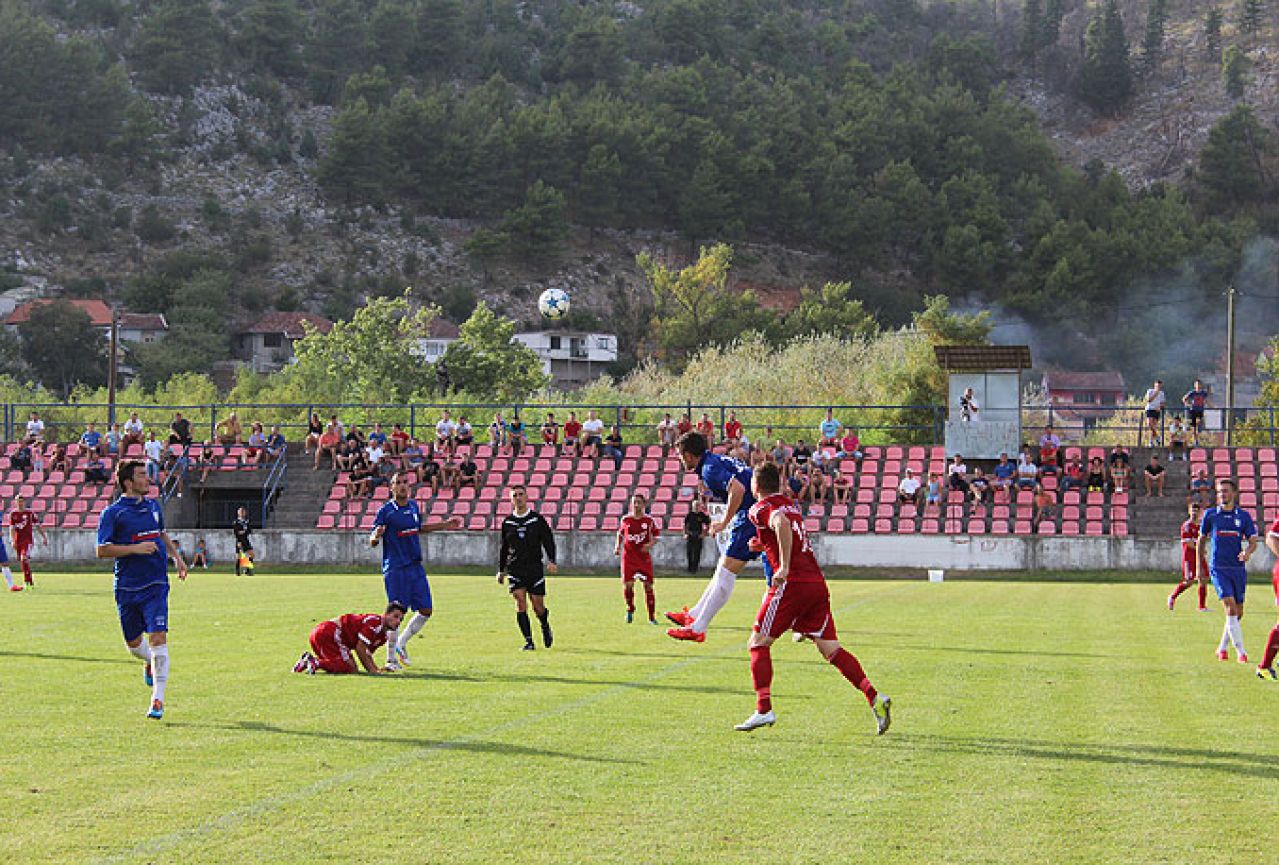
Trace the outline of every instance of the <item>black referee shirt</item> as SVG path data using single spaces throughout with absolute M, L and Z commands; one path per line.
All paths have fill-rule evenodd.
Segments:
M 511 514 L 504 519 L 501 526 L 502 540 L 498 566 L 501 572 L 525 578 L 543 576 L 542 550 L 552 564 L 556 559 L 556 546 L 550 526 L 538 512 L 530 510 L 521 516 Z

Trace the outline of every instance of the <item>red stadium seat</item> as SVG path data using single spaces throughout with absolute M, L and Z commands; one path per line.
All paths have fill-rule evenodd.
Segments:
M 1031 523 L 1029 520 L 1017 520 L 1014 525 L 1013 532 L 1016 535 L 1028 535 L 1032 534 Z
M 317 518 L 316 529 L 332 529 L 335 527 L 336 519 L 335 515 L 328 513 L 323 513 Z
M 904 519 L 899 519 L 897 525 L 897 532 L 900 534 L 913 534 L 916 530 L 916 521 L 912 518 L 906 518 Z
M 969 519 L 967 526 L 967 533 L 973 535 L 982 534 L 986 533 L 985 519 Z
M 847 526 L 844 520 L 833 518 L 827 521 L 826 531 L 829 533 L 842 533 L 847 530 Z
M 1007 519 L 996 519 L 992 520 L 991 529 L 991 534 L 1009 534 L 1009 527 Z
M 580 521 L 578 527 L 578 531 L 595 531 L 598 529 L 596 516 L 583 516 Z
M 467 523 L 467 529 L 471 531 L 485 531 L 488 527 L 488 518 L 484 516 L 472 516 Z
M 863 519 L 853 519 L 849 531 L 852 533 L 867 533 L 869 530 L 869 524 L 867 520 Z
M 893 534 L 893 525 L 890 519 L 877 518 L 874 522 L 874 532 L 877 534 Z
M 921 522 L 920 532 L 923 534 L 937 534 L 939 531 L 939 523 L 937 519 L 931 518 L 926 518 Z

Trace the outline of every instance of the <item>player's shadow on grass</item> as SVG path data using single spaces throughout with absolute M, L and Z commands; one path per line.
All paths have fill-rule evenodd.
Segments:
M 1204 770 L 1279 781 L 1279 763 L 1270 755 L 1212 749 L 1122 744 L 1072 743 L 1046 740 L 945 737 L 894 733 L 891 740 L 915 747 L 949 753 L 1099 763 L 1141 767 Z
M 982 654 L 1006 656 L 1039 656 L 1102 659 L 1124 657 L 1117 654 L 1106 654 L 1042 650 L 1021 650 L 980 647 L 906 644 L 894 643 L 892 648 L 933 652 L 945 652 L 969 654 Z
M 20 652 L 0 649 L 0 657 L 8 657 L 41 660 L 66 661 L 80 663 L 131 664 L 137 664 L 137 660 L 127 657 L 93 657 L 33 652 Z
M 742 688 L 730 688 L 707 685 L 689 686 L 659 683 L 651 680 L 632 681 L 607 680 L 541 675 L 494 674 L 487 677 L 491 681 L 500 681 L 516 683 L 538 683 L 632 688 L 639 690 L 679 691 L 696 694 L 719 693 L 741 695 Z
M 360 743 L 381 743 L 444 751 L 457 751 L 527 757 L 538 757 L 610 764 L 632 764 L 641 762 L 623 758 L 599 757 L 490 741 L 444 740 L 424 738 L 378 735 L 355 735 L 326 730 L 312 730 L 287 728 L 265 722 L 239 721 L 228 723 L 179 723 L 172 726 L 212 729 L 234 732 L 257 733 Z

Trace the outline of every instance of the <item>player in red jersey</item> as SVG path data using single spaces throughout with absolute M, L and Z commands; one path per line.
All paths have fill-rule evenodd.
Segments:
M 1279 652 L 1279 624 L 1275 625 L 1269 635 L 1262 663 L 1258 666 L 1257 673 L 1259 678 L 1279 679 L 1279 675 L 1276 671 L 1274 665 L 1276 656 Z M 1276 604 L 1279 605 L 1279 517 L 1269 527 L 1265 541 L 1266 546 L 1275 558 L 1275 563 L 1272 570 L 1272 582 L 1276 597 Z
M 781 493 L 780 468 L 767 462 L 753 472 L 752 487 L 757 501 L 748 514 L 758 533 L 757 543 L 765 552 L 772 566 L 773 574 L 749 642 L 750 668 L 757 697 L 756 711 L 735 730 L 748 731 L 776 722 L 771 703 L 772 666 L 770 645 L 789 629 L 812 639 L 824 658 L 841 672 L 867 699 L 876 720 L 878 735 L 887 732 L 891 722 L 891 699 L 875 690 L 856 658 L 838 643 L 825 579 L 813 553 L 810 540 L 803 526 L 803 515 L 797 503 Z
M 1180 531 L 1182 555 L 1181 560 L 1181 579 L 1167 599 L 1168 610 L 1173 612 L 1176 598 L 1194 584 L 1198 583 L 1198 611 L 1208 612 L 1206 601 L 1209 578 L 1207 565 L 1198 554 L 1197 547 L 1200 521 L 1202 516 L 1199 504 L 1193 501 L 1188 504 L 1188 520 L 1183 523 Z
M 312 651 L 304 651 L 292 670 L 296 673 L 314 673 L 318 670 L 336 674 L 359 673 L 355 658 L 370 675 L 386 672 L 389 668 L 379 668 L 373 656 L 374 652 L 387 642 L 388 633 L 397 630 L 406 612 L 406 607 L 393 601 L 387 605 L 384 614 L 346 614 L 332 620 L 321 622 L 312 630 L 309 640 Z
M 655 615 L 655 598 L 653 586 L 654 568 L 650 552 L 661 532 L 655 521 L 645 513 L 647 502 L 645 495 L 637 493 L 631 497 L 631 512 L 621 520 L 615 544 L 614 555 L 621 556 L 621 573 L 627 610 L 626 622 L 632 623 L 635 609 L 634 594 L 634 584 L 637 579 L 643 584 L 648 615 L 650 624 L 658 624 Z
M 34 541 L 33 533 L 38 530 L 43 544 L 48 547 L 48 538 L 43 528 L 39 523 L 39 516 L 33 512 L 25 509 L 24 497 L 20 495 L 15 498 L 14 507 L 9 516 L 11 539 L 22 570 L 26 586 L 33 588 L 34 584 L 30 562 L 30 551 Z

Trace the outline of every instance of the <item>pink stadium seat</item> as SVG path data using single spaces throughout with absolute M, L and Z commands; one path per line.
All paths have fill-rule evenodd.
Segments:
M 1053 535 L 1057 534 L 1056 525 L 1050 520 L 1045 518 L 1039 525 L 1038 530 L 1038 534 L 1043 535 Z
M 1104 535 L 1102 523 L 1098 522 L 1088 522 L 1085 526 L 1085 535 L 1090 536 L 1100 536 Z
M 484 516 L 472 516 L 467 523 L 467 529 L 471 531 L 483 531 L 487 529 L 488 525 L 488 518 Z
M 937 519 L 927 518 L 921 522 L 920 532 L 923 534 L 937 534 L 939 531 L 939 524 Z
M 1237 473 L 1240 479 L 1254 477 L 1256 473 L 1256 469 L 1255 464 L 1251 462 L 1239 463 L 1237 467 Z
M 1126 537 L 1128 534 L 1128 524 L 1125 522 L 1113 522 L 1111 525 L 1111 535 L 1119 537 Z
M 62 518 L 61 527 L 71 529 L 83 527 L 83 516 L 78 513 L 68 513 Z
M 317 529 L 330 529 L 334 528 L 336 521 L 335 515 L 330 513 L 323 513 L 318 517 L 316 525 Z
M 852 533 L 867 533 L 869 530 L 869 524 L 867 520 L 863 519 L 853 519 L 849 531 Z
M 1028 535 L 1032 534 L 1031 528 L 1031 524 L 1029 520 L 1017 520 L 1014 525 L 1013 532 L 1016 535 Z
M 985 519 L 969 519 L 967 526 L 967 533 L 973 535 L 982 534 L 986 533 Z
M 473 515 L 486 517 L 492 515 L 494 508 L 494 503 L 490 501 L 481 501 L 474 502 L 472 513 Z
M 1008 534 L 1009 532 L 1008 520 L 997 519 L 992 521 L 991 530 L 991 534 Z
M 875 491 L 872 489 L 859 489 L 856 494 L 856 502 L 860 504 L 872 504 L 875 500 Z
M 583 515 L 594 516 L 599 516 L 602 511 L 602 506 L 600 502 L 596 501 L 587 501 L 584 505 L 581 511 Z
M 837 519 L 833 518 L 828 520 L 826 530 L 829 533 L 844 533 L 847 529 L 846 522 L 842 519 Z
M 877 518 L 874 523 L 874 532 L 877 534 L 891 534 L 893 531 L 892 521 L 889 519 Z
M 587 495 L 587 500 L 594 502 L 601 502 L 607 499 L 608 495 L 608 489 L 603 487 L 591 487 Z
M 1263 447 L 1258 450 L 1257 455 L 1257 460 L 1262 463 L 1276 463 L 1276 449 L 1267 447 Z
M 916 521 L 912 518 L 898 519 L 897 530 L 898 534 L 913 534 L 916 530 Z
M 821 521 L 814 517 L 809 517 L 804 519 L 804 528 L 806 533 L 815 533 L 821 531 Z
M 860 503 L 854 506 L 853 513 L 854 518 L 863 519 L 869 519 L 872 514 L 871 508 L 869 504 Z
M 583 516 L 579 523 L 578 530 L 581 531 L 597 531 L 597 519 L 593 516 Z

